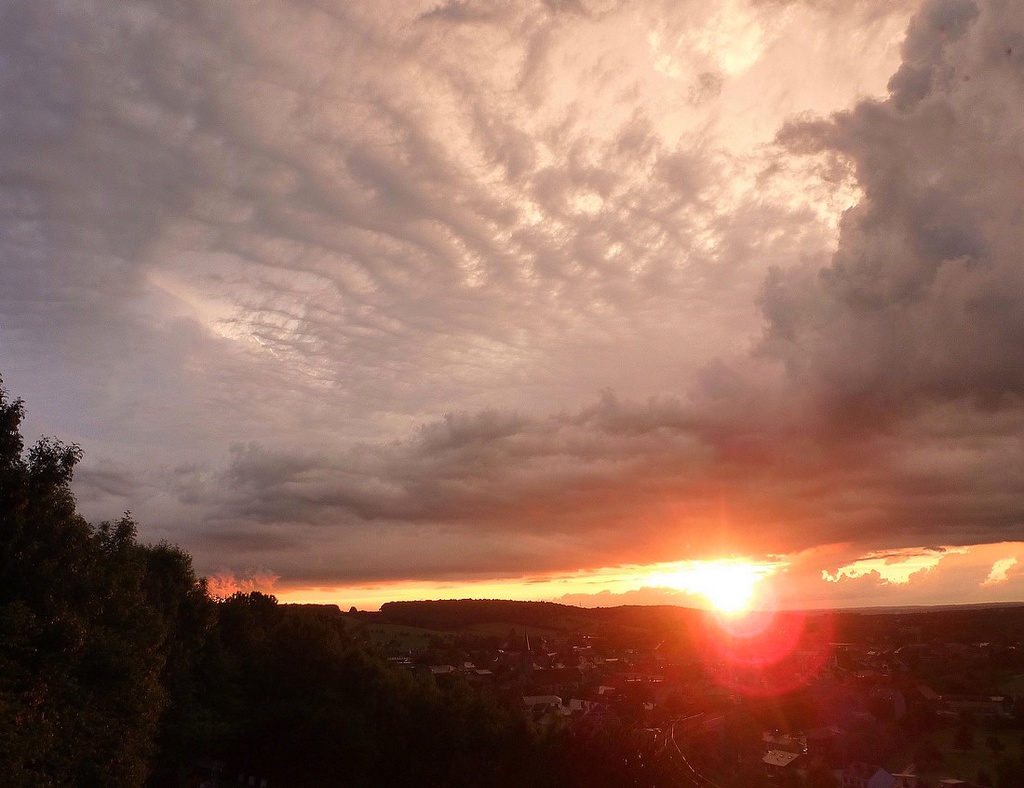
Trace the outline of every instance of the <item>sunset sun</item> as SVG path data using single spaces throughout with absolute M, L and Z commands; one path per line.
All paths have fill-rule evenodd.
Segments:
M 651 579 L 655 584 L 702 597 L 712 609 L 722 614 L 732 616 L 743 614 L 755 606 L 757 599 L 757 587 L 764 578 L 778 570 L 774 565 L 750 563 L 733 559 L 683 562 L 675 571 L 659 573 Z

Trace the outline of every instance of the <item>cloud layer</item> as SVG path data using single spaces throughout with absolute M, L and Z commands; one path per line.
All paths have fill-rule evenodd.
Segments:
M 31 429 L 80 441 L 88 454 L 77 480 L 81 506 L 96 519 L 132 509 L 147 535 L 181 541 L 207 571 L 280 575 L 279 583 L 326 585 L 393 578 L 489 577 L 735 553 L 766 555 L 850 542 L 871 550 L 1002 541 L 1020 533 L 1024 494 L 1020 440 L 1024 326 L 1020 183 L 1024 182 L 1024 13 L 1012 2 L 698 2 L 198 3 L 41 0 L 0 10 L 0 157 L 9 175 L 0 186 L 0 349 L 6 386 L 28 401 Z

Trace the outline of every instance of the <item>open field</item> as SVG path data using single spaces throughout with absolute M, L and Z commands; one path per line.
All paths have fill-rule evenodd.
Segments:
M 973 731 L 973 750 L 956 750 L 953 744 L 956 729 L 955 725 L 926 734 L 900 750 L 890 761 L 887 767 L 890 772 L 902 771 L 908 764 L 916 763 L 918 776 L 928 780 L 934 780 L 940 777 L 955 777 L 967 781 L 976 781 L 981 770 L 988 773 L 989 777 L 994 777 L 999 757 L 1015 757 L 1020 754 L 1022 746 L 1022 732 L 1018 730 L 991 730 L 982 724 L 975 724 Z M 935 768 L 924 768 L 917 757 L 920 752 L 931 745 L 941 754 L 942 762 Z M 1003 746 L 998 754 L 988 747 L 986 741 L 991 735 Z

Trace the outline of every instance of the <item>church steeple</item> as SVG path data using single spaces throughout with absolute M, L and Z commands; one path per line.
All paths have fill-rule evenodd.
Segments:
M 532 678 L 533 670 L 533 655 L 528 633 L 529 632 L 524 630 L 524 635 L 522 659 L 522 663 L 520 667 L 520 681 L 523 691 L 529 685 Z

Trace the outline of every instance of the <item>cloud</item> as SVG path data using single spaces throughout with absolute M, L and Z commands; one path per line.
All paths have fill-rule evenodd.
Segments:
M 1020 554 L 1021 542 L 999 542 L 999 543 L 884 551 L 864 555 L 854 544 L 815 547 L 789 557 L 789 563 L 775 587 L 777 598 L 783 607 L 861 607 L 881 604 L 895 606 L 998 603 L 1019 600 L 1022 589 L 1020 572 L 1009 572 L 1005 580 L 993 583 L 990 579 L 996 565 L 1010 567 L 1005 562 Z
M 423 426 L 413 438 L 388 445 L 361 445 L 343 453 L 283 452 L 258 444 L 237 444 L 226 468 L 181 474 L 176 494 L 181 504 L 195 507 L 205 521 L 204 545 L 259 552 L 298 573 L 301 554 L 288 554 L 286 547 L 316 549 L 326 565 L 309 577 L 323 583 L 385 578 L 399 566 L 422 577 L 489 570 L 500 574 L 655 561 L 664 555 L 712 556 L 732 552 L 764 554 L 805 549 L 822 541 L 864 540 L 894 547 L 940 534 L 966 536 L 965 523 L 974 524 L 976 536 L 1017 532 L 1013 500 L 990 512 L 981 531 L 978 508 L 997 503 L 982 496 L 952 497 L 947 473 L 966 467 L 960 456 L 938 469 L 870 462 L 872 449 L 822 453 L 821 438 L 786 424 L 768 430 L 760 413 L 749 411 L 746 427 L 731 413 L 725 423 L 707 417 L 711 408 L 677 400 L 622 401 L 607 392 L 597 403 L 581 410 L 540 419 L 502 410 L 453 415 Z M 890 552 L 870 556 L 849 566 L 882 566 L 915 558 L 911 552 Z M 926 554 L 935 563 L 945 554 L 940 551 Z
M 649 587 L 645 587 L 619 593 L 606 590 L 593 593 L 580 593 L 566 594 L 552 600 L 557 603 L 591 608 L 598 607 L 614 607 L 624 605 L 675 605 L 694 608 L 704 608 L 708 606 L 707 600 L 699 595 L 664 587 Z
M 891 97 L 884 101 L 867 101 L 828 120 L 792 123 L 780 134 L 793 151 L 830 151 L 849 160 L 864 196 L 844 217 L 837 251 L 829 264 L 818 271 L 778 272 L 769 279 L 762 299 L 768 323 L 764 351 L 785 361 L 794 378 L 818 391 L 838 417 L 881 420 L 915 413 L 930 405 L 963 400 L 984 410 L 1019 406 L 1022 390 L 1021 311 L 1014 295 L 1021 284 L 1016 252 L 1022 239 L 1015 193 L 1024 165 L 1015 141 L 1024 122 L 1016 102 L 1024 75 L 1013 49 L 1024 23 L 1016 5 L 996 2 L 981 6 L 966 2 L 926 2 L 911 23 L 903 49 L 904 63 L 890 82 Z
M 871 574 L 877 575 L 885 584 L 903 585 L 909 583 L 912 577 L 920 572 L 928 572 L 936 568 L 940 564 L 947 553 L 954 554 L 966 552 L 964 548 L 934 548 L 920 551 L 889 551 L 879 554 L 873 554 L 859 559 L 848 565 L 840 567 L 833 573 L 822 570 L 822 579 L 828 582 L 837 583 L 844 578 L 854 579 Z
M 266 594 L 272 593 L 279 576 L 264 570 L 251 570 L 242 576 L 225 570 L 207 575 L 206 580 L 209 593 L 217 598 L 226 598 L 236 593 L 248 593 L 256 591 Z
M 995 585 L 1006 582 L 1009 576 L 1008 573 L 1018 562 L 1017 557 L 1010 557 L 997 560 L 993 565 L 991 570 L 982 585 L 987 586 Z
M 655 325 L 710 329 L 717 319 L 705 295 L 680 316 L 677 296 L 712 286 L 724 294 L 744 279 L 741 260 L 713 261 L 694 244 L 751 232 L 731 227 L 718 196 L 726 197 L 729 161 L 713 150 L 687 150 L 666 138 L 655 107 L 614 97 L 646 86 L 645 62 L 612 47 L 613 6 L 572 17 L 526 3 L 498 13 L 484 30 L 465 31 L 449 17 L 455 5 L 426 25 L 413 24 L 415 6 L 393 14 L 292 4 L 179 6 L 155 1 L 135 4 L 129 14 L 117 4 L 94 0 L 71 8 L 45 3 L 9 12 L 14 68 L 5 72 L 11 128 L 3 155 L 20 174 L 9 194 L 11 247 L 3 273 L 5 339 L 16 361 L 42 355 L 54 384 L 61 375 L 93 410 L 90 419 L 123 424 L 124 435 L 145 430 L 150 413 L 161 408 L 200 418 L 233 395 L 259 406 L 272 386 L 280 398 L 267 408 L 286 411 L 328 392 L 352 426 L 381 414 L 405 427 L 424 412 L 437 417 L 467 393 L 557 381 L 558 355 L 567 344 L 592 351 L 604 386 L 619 343 L 669 347 Z M 252 424 L 212 419 L 210 440 L 247 439 Z M 578 39 L 618 58 L 615 68 L 600 65 Z M 660 316 L 654 326 L 633 317 L 638 308 Z M 582 56 L 573 73 L 560 70 Z
M 181 540 L 210 569 L 234 552 L 240 566 L 270 566 L 288 582 L 506 574 L 747 551 L 759 555 L 848 541 L 879 550 L 1006 540 L 1020 529 L 1021 323 L 1020 104 L 1024 22 L 1013 2 L 921 2 L 896 53 L 912 5 L 874 2 L 250 4 L 39 0 L 3 10 L 0 156 L 13 174 L 0 188 L 0 344 L 8 385 L 29 403 L 31 428 L 81 442 L 88 454 L 75 485 L 85 512 L 98 520 L 131 508 L 149 536 Z
M 892 494 L 878 514 L 904 533 L 909 546 L 922 530 L 948 542 L 1008 538 L 1020 522 L 1019 479 L 1014 471 L 1021 449 L 1009 436 L 1021 417 L 1021 311 L 1013 294 L 1021 290 L 1017 250 L 1022 240 L 1015 192 L 1024 168 L 1016 140 L 1024 123 L 1017 99 L 1024 76 L 1014 45 L 1024 30 L 1024 18 L 1016 5 L 1004 3 L 924 2 L 911 22 L 903 47 L 903 64 L 890 81 L 888 99 L 867 101 L 827 119 L 794 121 L 781 130 L 779 141 L 795 153 L 838 156 L 855 174 L 863 196 L 843 217 L 836 251 L 826 265 L 812 263 L 770 272 L 760 301 L 768 325 L 760 352 L 785 363 L 793 390 L 822 429 L 840 440 L 873 443 L 879 453 L 866 467 L 862 490 L 888 488 Z

